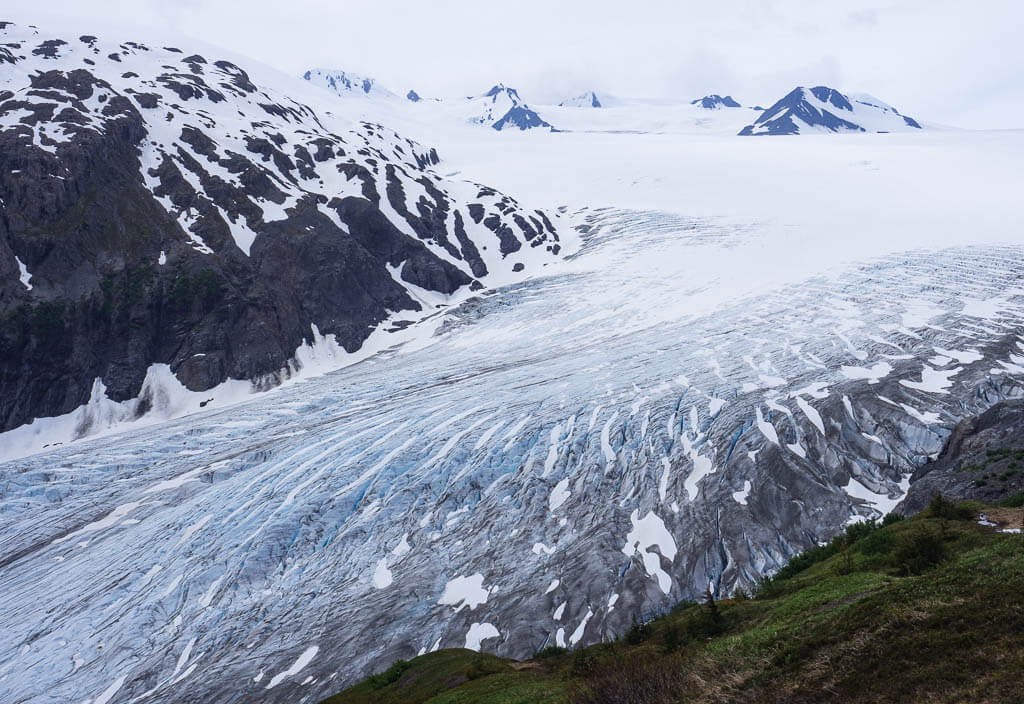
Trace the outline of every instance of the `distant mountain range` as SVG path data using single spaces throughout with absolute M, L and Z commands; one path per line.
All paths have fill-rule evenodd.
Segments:
M 797 87 L 766 109 L 756 106 L 749 109 L 760 113 L 753 122 L 742 127 L 739 136 L 770 136 L 815 133 L 866 132 L 878 133 L 921 130 L 921 125 L 915 119 L 901 114 L 896 108 L 868 94 L 858 93 L 845 94 L 826 85 L 811 88 Z M 562 108 L 602 108 L 611 105 L 618 109 L 651 102 L 616 98 L 599 99 L 593 90 L 564 99 L 555 105 L 533 109 L 516 90 L 499 82 L 484 94 L 451 100 L 433 99 L 428 102 L 442 103 L 455 108 L 454 112 L 466 121 L 500 131 L 507 130 L 556 129 L 541 113 L 547 111 L 556 112 Z M 409 90 L 404 100 L 372 79 L 338 70 L 312 69 L 303 75 L 306 80 L 343 96 L 354 95 L 393 101 L 419 103 L 426 100 L 414 90 Z M 696 108 L 700 112 L 743 108 L 742 104 L 731 96 L 712 93 L 677 106 L 680 113 Z M 572 129 L 578 129 L 581 120 L 566 113 L 559 113 Z M 712 123 L 728 127 L 731 120 L 723 115 Z M 737 110 L 735 125 L 742 125 L 743 113 Z M 664 110 L 675 110 L 672 103 L 659 104 Z M 601 118 L 602 128 L 609 129 L 606 118 Z M 700 123 L 706 123 L 706 118 L 695 118 Z

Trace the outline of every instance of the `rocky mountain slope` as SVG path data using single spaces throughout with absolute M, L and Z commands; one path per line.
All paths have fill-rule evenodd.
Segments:
M 895 108 L 867 95 L 846 95 L 824 85 L 811 88 L 797 87 L 763 112 L 753 123 L 743 128 L 739 134 L 743 136 L 804 134 L 814 132 L 882 132 L 916 130 L 922 129 L 915 119 L 900 114 Z
M 896 509 L 910 514 L 922 511 L 936 494 L 954 500 L 972 499 L 993 503 L 1024 492 L 1024 399 L 1013 399 L 997 403 L 981 414 L 964 419 L 953 430 L 943 450 L 935 459 L 921 466 L 913 475 L 909 493 Z
M 351 353 L 382 325 L 403 325 L 457 292 L 513 279 L 560 255 L 561 245 L 552 218 L 486 186 L 441 178 L 434 170 L 438 153 L 370 122 L 350 123 L 256 83 L 239 65 L 177 48 L 105 41 L 92 36 L 58 36 L 4 22 L 0 26 L 0 382 L 0 429 L 10 429 L 36 417 L 64 414 L 94 398 L 139 399 L 134 412 L 142 413 L 160 398 L 155 366 L 166 365 L 189 390 L 206 390 L 228 379 L 253 380 L 257 386 L 272 385 L 296 371 L 295 350 L 319 333 Z

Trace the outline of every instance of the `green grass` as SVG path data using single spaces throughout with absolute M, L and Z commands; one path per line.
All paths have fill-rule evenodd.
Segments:
M 999 533 L 974 523 L 978 511 L 997 509 L 979 504 L 938 502 L 917 518 L 856 527 L 826 546 L 801 555 L 775 578 L 767 580 L 754 598 L 718 601 L 715 617 L 708 605 L 685 604 L 618 641 L 565 653 L 553 652 L 521 664 L 463 650 L 444 650 L 413 659 L 395 680 L 376 690 L 368 680 L 327 700 L 331 704 L 391 703 L 398 704 L 546 704 L 669 704 L 673 702 L 789 701 L 890 702 L 1024 702 L 1024 537 Z

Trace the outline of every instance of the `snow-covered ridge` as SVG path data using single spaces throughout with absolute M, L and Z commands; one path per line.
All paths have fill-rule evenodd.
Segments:
M 318 69 L 307 70 L 303 75 L 303 79 L 321 87 L 326 88 L 340 95 L 362 95 L 390 99 L 398 98 L 396 94 L 379 85 L 375 79 L 361 76 L 340 70 Z
M 567 99 L 559 103 L 559 107 L 581 107 L 598 108 L 602 107 L 602 103 L 594 91 L 587 92 Z
M 494 86 L 482 96 L 469 98 L 475 114 L 469 120 L 478 124 L 489 126 L 496 130 L 512 129 L 525 130 L 537 128 L 551 128 L 551 126 L 524 102 L 516 90 L 499 83 Z
M 153 355 L 115 362 L 109 355 L 119 346 L 147 350 L 124 339 L 97 339 L 97 353 L 54 360 L 46 372 L 77 380 L 77 403 L 94 405 L 97 378 L 118 404 L 136 397 L 151 366 L 164 364 L 178 376 L 187 367 L 190 388 L 207 388 L 228 378 L 279 380 L 314 325 L 350 354 L 375 330 L 402 329 L 472 289 L 522 280 L 573 249 L 573 236 L 564 242 L 557 214 L 531 209 L 489 185 L 440 175 L 437 152 L 351 110 L 300 80 L 264 82 L 233 62 L 179 48 L 90 36 L 63 36 L 5 22 L 0 25 L 0 182 L 14 229 L 5 233 L 2 287 L 12 292 L 4 307 L 66 300 L 59 322 L 69 334 L 81 324 L 71 314 L 125 289 L 101 286 L 103 276 L 119 279 L 131 266 L 152 272 L 124 308 L 147 296 L 192 300 L 190 290 L 201 274 L 223 301 L 229 318 L 215 324 L 216 311 L 178 309 L 180 319 L 143 334 L 180 336 Z M 55 232 L 37 219 L 51 217 L 37 205 L 48 198 L 66 210 L 93 191 L 135 201 L 119 207 L 88 211 L 96 228 L 123 212 L 143 211 L 152 223 L 110 223 L 112 232 L 138 231 L 144 239 L 128 248 L 116 243 L 94 263 L 94 253 L 71 233 Z M 0 428 L 73 410 L 62 401 L 27 413 L 9 397 L 0 408 Z M 232 346 L 196 329 L 231 327 L 231 314 L 241 316 Z M 19 385 L 45 384 L 42 370 L 20 373 Z M 67 289 L 71 271 L 82 265 L 95 274 Z M 113 383 L 108 371 L 130 365 L 135 378 Z M 378 92 L 371 81 L 345 77 L 354 90 Z M 53 238 L 53 249 L 33 244 L 34 231 Z M 95 187 L 91 182 L 114 174 L 124 181 Z M 40 363 L 31 346 L 23 350 L 28 363 Z M 100 314 L 110 316 L 122 305 L 114 300 Z M 118 160 L 99 169 L 92 165 L 99 158 Z M 27 399 L 42 396 L 25 388 L 17 393 Z M 269 340 L 273 349 L 249 353 Z M 63 368 L 84 359 L 86 367 Z
M 797 87 L 763 112 L 752 124 L 745 127 L 739 132 L 741 136 L 801 134 L 811 132 L 881 132 L 921 130 L 920 124 L 914 119 L 900 114 L 895 108 L 866 94 L 845 95 L 834 89 L 823 85 L 811 88 Z
M 551 125 L 526 103 L 516 89 L 498 83 L 481 95 L 450 98 L 426 98 L 414 90 L 409 90 L 403 101 L 394 93 L 382 87 L 372 79 L 360 77 L 340 71 L 321 69 L 312 69 L 302 74 L 305 80 L 343 97 L 355 95 L 372 99 L 381 110 L 402 110 L 402 104 L 411 104 L 420 111 L 431 110 L 433 120 L 439 124 L 448 121 L 458 121 L 492 128 L 498 131 L 507 130 L 523 131 L 538 128 L 551 129 Z M 597 97 L 590 93 L 590 101 L 597 102 Z

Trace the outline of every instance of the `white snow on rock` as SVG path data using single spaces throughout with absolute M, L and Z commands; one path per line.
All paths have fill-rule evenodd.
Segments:
M 983 355 L 975 350 L 968 349 L 966 350 L 954 350 L 935 347 L 935 352 L 943 356 L 951 359 L 963 364 L 970 364 L 974 362 L 979 361 L 983 358 Z
M 93 704 L 108 704 L 121 688 L 126 680 L 126 676 L 122 676 L 117 679 L 93 701 Z
M 411 551 L 411 547 L 407 540 L 408 536 L 408 532 L 402 536 L 400 541 L 391 552 L 396 557 L 400 557 L 410 552 Z
M 796 400 L 797 405 L 806 416 L 822 435 L 825 435 L 824 424 L 820 413 L 801 397 L 797 395 Z
M 264 689 L 270 689 L 275 687 L 287 678 L 292 677 L 297 674 L 307 666 L 315 657 L 319 651 L 319 646 L 310 646 L 285 670 L 272 677 Z
M 688 498 L 692 501 L 697 498 L 698 486 L 699 481 L 708 475 L 714 472 L 714 466 L 711 459 L 695 453 L 691 453 L 693 468 L 684 483 L 684 487 L 687 493 Z
M 483 587 L 483 576 L 480 572 L 469 576 L 458 576 L 447 583 L 437 604 L 454 606 L 456 613 L 466 606 L 471 610 L 486 602 L 489 591 Z
M 593 611 L 588 607 L 587 613 L 581 621 L 573 633 L 569 636 L 569 642 L 570 646 L 574 646 L 581 641 L 584 635 L 587 624 L 593 615 Z
M 869 368 L 843 365 L 840 369 L 841 374 L 849 379 L 858 380 L 866 380 L 871 384 L 875 384 L 890 373 L 893 368 L 886 362 L 878 362 Z
M 555 610 L 552 617 L 556 621 L 560 621 L 562 617 L 567 604 L 564 600 Z
M 568 488 L 569 482 L 569 478 L 562 478 L 552 490 L 549 497 L 549 510 L 553 512 L 563 505 L 569 497 L 571 492 Z
M 633 526 L 622 549 L 623 554 L 629 557 L 639 553 L 642 558 L 647 574 L 657 579 L 660 588 L 667 595 L 671 589 L 671 578 L 662 568 L 659 555 L 649 550 L 655 546 L 661 554 L 671 562 L 675 558 L 677 550 L 676 544 L 661 518 L 651 510 L 643 519 L 638 519 L 639 511 L 634 510 L 630 518 Z
M 905 496 L 910 487 L 910 473 L 903 477 L 899 485 L 899 491 L 895 497 L 891 497 L 887 494 L 874 492 L 865 485 L 852 477 L 844 488 L 845 492 L 853 498 L 862 500 L 872 506 L 885 515 L 891 512 Z
M 23 286 L 28 290 L 32 290 L 33 286 L 30 281 L 32 277 L 28 270 L 26 265 L 17 257 L 15 257 L 19 270 L 19 279 Z
M 945 394 L 949 394 L 949 389 L 952 385 L 952 377 L 962 371 L 962 367 L 957 367 L 950 370 L 937 370 L 927 365 L 923 365 L 921 377 L 921 381 L 917 382 L 904 379 L 900 380 L 900 384 L 909 388 L 934 393 Z
M 735 501 L 743 505 L 747 505 L 747 501 L 752 485 L 749 480 L 745 480 L 743 488 L 740 490 L 732 493 L 732 496 Z
M 500 633 L 495 626 L 489 623 L 472 623 L 466 635 L 464 648 L 480 652 L 482 640 L 499 637 Z
M 771 442 L 776 445 L 778 445 L 779 441 L 777 432 L 772 424 L 765 419 L 759 406 L 755 410 L 756 420 L 756 424 L 761 433 Z
M 381 558 L 377 563 L 372 578 L 372 582 L 375 589 L 384 589 L 391 585 L 393 581 L 392 573 L 387 566 L 387 558 Z

